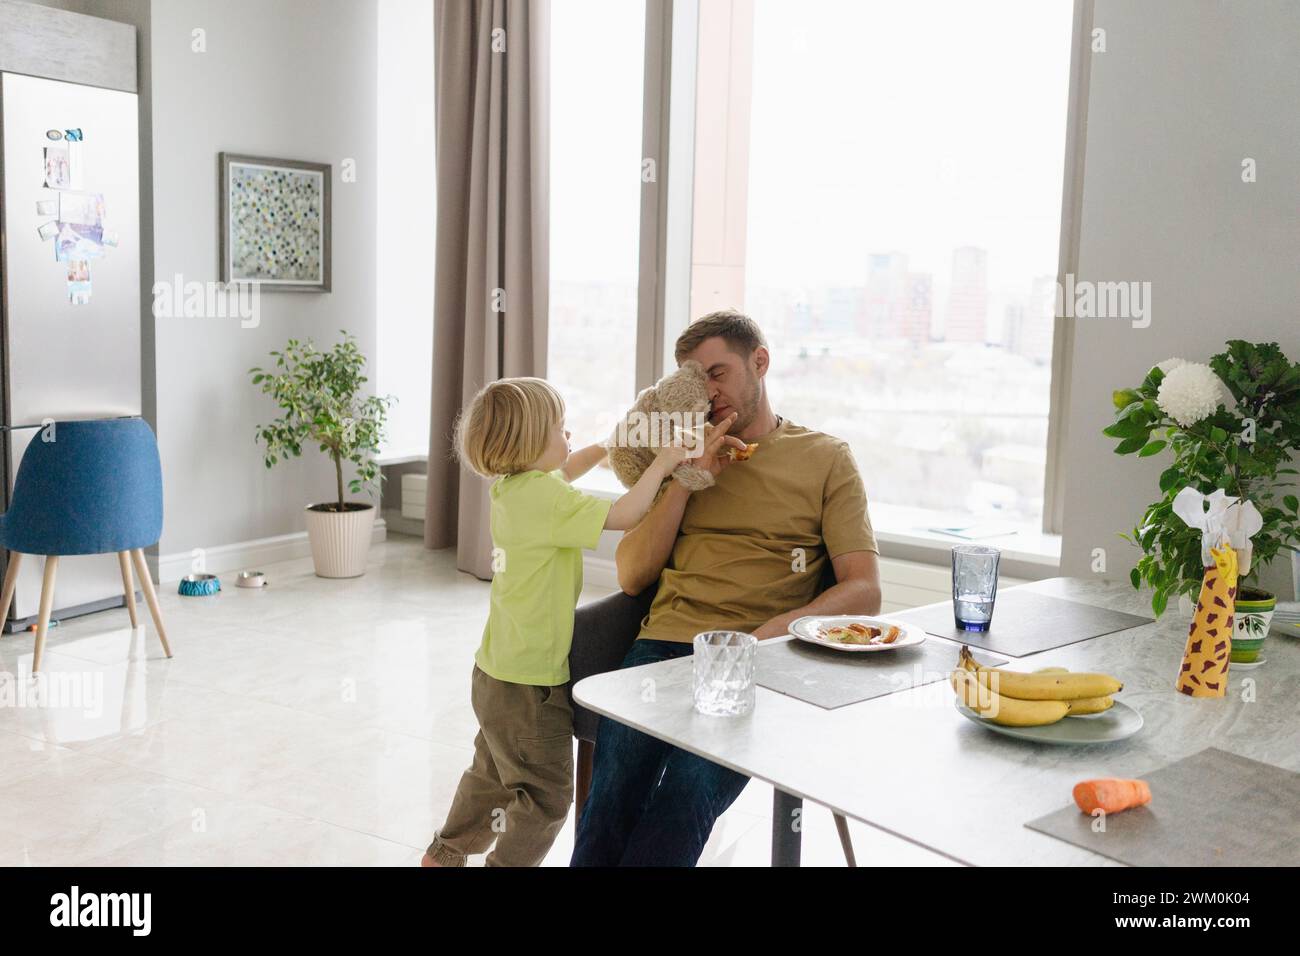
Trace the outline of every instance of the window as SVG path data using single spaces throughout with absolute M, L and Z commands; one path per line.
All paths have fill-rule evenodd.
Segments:
M 852 444 L 874 502 L 946 513 L 934 520 L 1038 524 L 1042 518 L 1052 342 L 1073 9 L 1071 0 L 1026 0 L 988 4 L 919 0 L 903 3 L 820 0 L 760 2 L 754 4 L 748 150 L 728 172 L 749 176 L 742 304 L 769 336 L 773 360 L 768 381 L 775 409 L 793 420 L 840 436 Z
M 371 374 L 377 395 L 394 394 L 399 401 L 391 407 L 382 455 L 387 460 L 427 457 L 429 442 L 433 297 L 433 282 L 418 280 L 433 275 L 434 243 L 429 225 L 436 222 L 436 192 L 432 166 L 434 159 L 434 54 L 432 5 L 423 0 L 386 0 L 378 6 L 376 284 L 377 343 Z
M 556 0 L 551 9 L 551 97 L 550 310 L 547 377 L 564 396 L 574 448 L 605 439 L 635 396 L 645 21 L 645 0 Z M 619 487 L 607 470 L 592 472 L 596 482 Z

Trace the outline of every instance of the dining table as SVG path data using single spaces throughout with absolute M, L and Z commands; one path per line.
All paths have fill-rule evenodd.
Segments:
M 1083 745 L 1049 744 L 1003 736 L 959 713 L 950 683 L 944 678 L 830 710 L 758 685 L 752 711 L 742 716 L 708 716 L 694 711 L 691 656 L 590 676 L 573 687 L 575 700 L 600 714 L 774 787 L 771 864 L 799 866 L 801 829 L 795 823 L 806 800 L 960 864 L 976 866 L 1118 866 L 1118 861 L 1025 826 L 1028 822 L 1072 804 L 1072 789 L 1078 781 L 1103 777 L 1138 778 L 1210 747 L 1292 771 L 1300 771 L 1300 636 L 1270 634 L 1261 653 L 1264 663 L 1252 668 L 1230 667 L 1227 691 L 1223 698 L 1194 698 L 1175 691 L 1190 619 L 1173 603 L 1163 616 L 1148 623 L 1007 661 L 1003 668 L 1028 671 L 1050 666 L 1115 675 L 1124 685 L 1117 699 L 1142 714 L 1142 729 L 1123 740 Z M 1056 576 L 1018 586 L 1038 594 L 1151 618 L 1149 593 L 1116 581 Z M 653 680 L 654 694 L 645 693 L 647 679 Z

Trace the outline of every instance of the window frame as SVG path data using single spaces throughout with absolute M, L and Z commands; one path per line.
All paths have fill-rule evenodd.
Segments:
M 1091 65 L 1091 38 L 1095 14 L 1095 0 L 1074 0 L 1073 28 L 1058 256 L 1058 284 L 1064 284 L 1066 274 L 1077 274 L 1081 229 Z M 1067 427 L 1068 411 L 1071 399 L 1074 340 L 1074 324 L 1058 314 L 1054 319 L 1043 518 L 1043 532 L 1060 535 L 1063 531 L 1065 495 L 1065 452 L 1068 442 Z
M 641 208 L 636 357 L 636 391 L 653 384 L 673 363 L 672 342 L 680 328 L 670 326 L 670 315 L 689 321 L 694 173 L 695 77 L 699 45 L 699 0 L 646 0 L 646 36 L 643 111 L 643 157 L 656 160 L 655 180 L 643 183 Z M 1077 274 L 1085 164 L 1088 98 L 1091 68 L 1091 42 L 1096 0 L 1074 0 L 1058 255 L 1058 283 L 1064 283 L 1066 274 Z M 1075 326 L 1060 315 L 1054 318 L 1042 526 L 1044 534 L 1060 535 L 1064 524 L 1066 421 L 1070 398 Z
M 654 178 L 642 183 L 640 234 L 636 359 L 636 392 L 650 386 L 673 365 L 672 345 L 680 328 L 670 326 L 669 316 L 689 317 L 692 248 L 696 60 L 698 53 L 699 0 L 646 0 L 642 160 L 654 160 Z

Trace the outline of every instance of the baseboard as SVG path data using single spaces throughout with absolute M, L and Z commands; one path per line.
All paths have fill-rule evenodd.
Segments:
M 235 543 L 204 549 L 204 571 L 215 574 L 244 570 L 260 570 L 271 564 L 310 556 L 310 547 L 306 531 Z M 194 555 L 188 552 L 160 555 L 158 562 L 158 578 L 160 583 L 176 582 L 193 571 Z M 387 538 L 387 525 L 383 518 L 377 516 L 372 533 L 372 543 L 381 543 Z

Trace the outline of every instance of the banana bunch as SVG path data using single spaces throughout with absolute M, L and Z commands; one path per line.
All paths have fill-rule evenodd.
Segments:
M 1122 689 L 1122 683 L 1108 675 L 1097 673 L 1073 673 L 1064 668 L 1050 667 L 1030 673 L 1016 672 L 981 666 L 974 659 L 968 647 L 963 645 L 958 665 L 951 675 L 951 683 L 960 701 L 982 717 L 1003 726 L 1038 726 L 1055 723 L 1065 717 L 1101 713 L 1113 705 L 1112 695 Z

